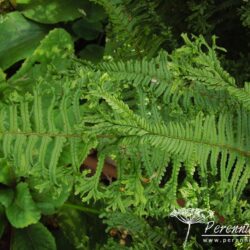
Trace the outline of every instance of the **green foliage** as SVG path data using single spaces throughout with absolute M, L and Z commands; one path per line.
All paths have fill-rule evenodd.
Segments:
M 31 0 L 27 2 L 29 3 L 24 3 L 17 1 L 18 10 L 22 12 L 27 18 L 34 20 L 38 22 L 47 24 L 48 23 L 57 23 L 63 21 L 69 21 L 74 20 L 82 15 L 81 10 L 80 12 L 81 8 L 84 11 L 85 6 L 84 1 L 75 0 L 68 2 L 70 1 L 63 0 L 65 1 L 59 0 L 47 1 L 35 0 Z
M 47 65 L 51 63 L 52 64 L 60 69 L 60 67 L 59 63 L 61 63 L 61 59 L 65 58 L 72 53 L 73 49 L 72 41 L 70 37 L 66 31 L 62 29 L 54 29 L 44 38 L 31 56 L 27 58 L 25 62 L 23 63 L 21 68 L 15 76 L 17 78 L 22 76 L 23 75 L 37 63 L 38 64 L 43 64 Z
M 93 63 L 97 63 L 102 59 L 104 52 L 104 48 L 98 45 L 89 45 L 84 48 L 84 49 L 80 51 L 79 55 L 82 59 L 92 61 Z
M 68 30 L 73 40 L 81 40 L 79 39 L 93 40 L 103 35 L 103 23 L 106 18 L 106 14 L 101 6 L 93 4 L 88 1 L 81 1 L 77 0 L 73 1 L 46 1 L 48 2 L 32 0 L 23 1 L 13 1 L 12 4 L 16 11 L 5 14 L 0 16 L 0 67 L 5 70 L 31 55 L 44 37 L 48 32 L 56 27 L 63 28 L 69 26 Z M 0 1 L 0 11 L 5 5 L 7 1 Z M 53 44 L 55 46 L 55 40 Z
M 71 38 L 69 34 L 65 30 L 61 29 L 55 29 L 50 31 L 48 35 L 41 41 L 39 45 L 32 54 L 28 56 L 18 71 L 11 77 L 9 81 L 15 89 L 22 91 L 24 85 L 27 92 L 28 88 L 31 92 L 35 81 L 40 80 L 44 81 L 44 77 L 51 81 L 53 77 L 53 71 L 63 71 L 68 67 L 69 63 L 67 59 L 69 59 L 73 52 L 73 43 Z M 8 95 L 8 90 L 5 95 Z
M 14 173 L 13 169 L 9 166 L 7 162 L 1 159 L 0 162 L 1 167 L 0 172 L 0 183 L 5 185 L 10 186 L 14 181 Z
M 79 97 L 79 91 L 72 94 L 73 89 L 59 88 L 56 96 L 55 90 L 48 86 L 47 90 L 42 84 L 42 88 L 37 87 L 34 91 L 33 97 L 27 95 L 20 99 L 19 105 L 15 104 L 9 106 L 9 111 L 4 107 L 1 111 L 1 139 L 3 142 L 3 151 L 6 158 L 13 159 L 13 165 L 18 176 L 28 177 L 37 173 L 32 173 L 32 168 L 36 165 L 36 170 L 45 178 L 49 177 L 48 180 L 56 184 L 58 175 L 60 176 L 66 169 L 61 173 L 57 168 L 62 153 L 65 148 L 70 149 L 70 160 L 73 164 L 73 168 L 78 171 L 80 164 L 86 155 L 83 151 L 81 155 L 78 148 L 82 142 L 82 136 L 74 125 L 78 123 L 81 114 L 80 107 L 76 105 Z M 68 92 L 68 94 L 64 95 L 60 99 L 60 91 Z M 45 103 L 41 100 L 45 98 L 50 101 Z M 56 114 L 56 108 L 59 113 L 59 118 Z M 30 104 L 29 99 L 33 99 Z M 48 152 L 52 153 L 51 156 Z
M 66 208 L 67 209 L 63 208 L 58 214 L 59 226 L 65 236 L 72 244 L 77 249 L 88 249 L 89 245 L 89 239 L 87 236 L 87 224 L 86 220 L 78 211 Z
M 1 6 L 0 10 L 0 14 L 4 14 L 12 10 L 13 10 L 13 6 L 11 5 L 10 1 L 5 0 L 1 0 L 0 3 L 0 8 Z
M 242 6 L 240 10 L 241 16 L 241 18 L 243 25 L 249 28 L 250 26 L 250 3 L 246 1 L 245 5 Z
M 38 45 L 40 40 L 46 35 L 47 31 L 46 27 L 40 25 L 26 19 L 18 12 L 12 12 L 5 15 L 0 23 L 0 31 L 1 29 L 0 36 L 0 67 L 5 70 L 10 66 L 18 61 L 26 58 L 29 54 L 33 52 Z M 8 37 L 8 39 L 5 38 Z
M 92 40 L 98 38 L 99 32 L 103 31 L 102 30 L 102 26 L 101 22 L 97 21 L 96 22 L 90 21 L 84 18 L 77 20 L 72 26 L 72 28 L 75 34 L 79 36 L 81 38 L 83 38 L 87 40 Z
M 160 20 L 155 11 L 156 5 L 153 1 L 136 1 L 130 0 L 120 1 L 92 0 L 96 3 L 102 5 L 108 14 L 111 24 L 108 40 L 107 43 L 109 53 L 114 54 L 114 56 L 126 58 L 138 56 L 137 57 L 147 56 L 150 57 L 154 56 L 159 48 L 165 41 L 171 41 L 171 32 Z M 141 25 L 143 25 L 144 29 L 141 29 Z
M 0 248 L 6 248 L 5 243 L 11 241 L 7 248 L 16 249 L 156 249 L 181 249 L 185 233 L 182 225 L 172 221 L 169 216 L 173 209 L 182 207 L 214 210 L 218 218 L 217 223 L 242 224 L 249 222 L 250 136 L 250 94 L 249 73 L 247 69 L 249 55 L 248 4 L 240 1 L 162 1 L 111 1 L 101 0 L 81 1 L 47 1 L 19 0 L 12 3 L 16 11 L 1 16 L 0 23 L 0 184 Z M 198 226 L 191 233 L 185 249 L 216 249 L 213 245 L 203 244 L 201 237 L 204 228 Z M 236 45 L 228 39 L 230 33 L 238 39 Z M 246 246 L 238 243 L 238 250 Z
M 34 249 L 43 250 L 55 250 L 56 248 L 55 240 L 47 228 L 40 223 L 39 223 L 32 225 L 24 229 L 14 229 L 13 232 L 13 236 L 11 244 L 11 249 L 16 250 L 30 250 Z
M 13 226 L 17 228 L 23 228 L 31 224 L 37 223 L 40 218 L 40 212 L 39 210 L 32 199 L 30 192 L 28 188 L 27 183 L 19 183 L 16 188 L 14 198 L 11 204 L 6 204 L 6 215 L 8 219 Z

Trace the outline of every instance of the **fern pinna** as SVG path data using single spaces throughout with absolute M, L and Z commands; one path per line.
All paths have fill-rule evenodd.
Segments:
M 70 81 L 67 75 L 51 86 L 43 82 L 37 83 L 32 92 L 23 96 L 9 97 L 1 105 L 0 132 L 2 145 L 1 153 L 12 165 L 19 177 L 31 178 L 35 176 L 45 180 L 47 184 L 59 187 L 62 180 L 72 178 L 75 194 L 79 194 L 84 202 L 101 200 L 105 202 L 107 210 L 124 211 L 131 209 L 138 215 L 167 216 L 173 207 L 178 206 L 177 200 L 180 196 L 188 202 L 192 197 L 192 206 L 208 207 L 221 211 L 226 217 L 233 214 L 247 184 L 250 176 L 249 160 L 250 156 L 249 88 L 247 82 L 244 88 L 237 88 L 234 79 L 222 69 L 215 52 L 217 46 L 209 47 L 201 37 L 192 41 L 185 37 L 186 44 L 169 55 L 163 51 L 156 58 L 125 62 L 107 62 L 94 66 L 87 63 L 74 62 L 74 69 L 67 73 L 74 75 Z M 106 185 L 99 181 L 106 156 L 111 157 L 116 164 L 117 179 Z M 80 167 L 92 147 L 98 151 L 99 159 L 96 173 L 90 177 L 87 171 L 82 171 Z M 230 208 L 222 206 L 226 203 L 230 203 Z M 207 50 L 201 50 L 205 46 Z

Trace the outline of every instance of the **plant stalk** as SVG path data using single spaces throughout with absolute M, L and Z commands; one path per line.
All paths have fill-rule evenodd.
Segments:
M 183 244 L 183 248 L 185 249 L 188 237 L 190 232 L 191 224 L 192 223 L 188 223 L 188 228 L 187 232 L 184 243 Z
M 65 203 L 63 206 L 63 207 L 75 209 L 80 211 L 94 214 L 99 215 L 100 213 L 100 211 L 92 208 L 89 208 L 74 204 L 70 203 Z

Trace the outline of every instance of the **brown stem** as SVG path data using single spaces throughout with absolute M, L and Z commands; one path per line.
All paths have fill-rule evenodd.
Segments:
M 104 165 L 102 172 L 102 175 L 109 180 L 118 178 L 117 177 L 117 173 L 116 166 L 115 166 L 112 164 L 111 164 L 109 159 L 106 159 Z M 94 172 L 96 171 L 97 165 L 98 160 L 96 156 L 92 155 L 89 155 L 85 160 L 82 166 L 82 167 L 86 169 L 86 168 L 89 169 Z

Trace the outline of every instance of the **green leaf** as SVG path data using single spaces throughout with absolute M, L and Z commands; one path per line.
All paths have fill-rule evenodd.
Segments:
M 87 45 L 79 54 L 81 58 L 87 60 L 91 61 L 95 63 L 97 63 L 102 59 L 104 52 L 104 48 L 100 46 L 95 44 L 90 44 L 92 45 Z
M 27 86 L 28 82 L 33 83 L 40 77 L 38 76 L 44 77 L 44 76 L 48 70 L 48 65 L 52 65 L 58 69 L 56 70 L 64 69 L 69 62 L 70 61 L 65 59 L 73 54 L 73 42 L 70 35 L 63 29 L 55 29 L 50 31 L 48 35 L 41 41 L 41 43 L 30 57 L 26 59 L 19 71 L 10 79 L 13 81 L 17 80 L 22 76 L 26 75 L 27 81 L 23 81 Z
M 9 207 L 9 206 L 12 202 L 14 197 L 14 193 L 12 189 L 8 188 L 1 188 L 0 191 L 0 204 L 1 204 L 5 207 Z
M 75 249 L 88 249 L 89 239 L 86 233 L 87 233 L 87 222 L 83 213 L 79 213 L 76 209 L 62 208 L 64 209 L 61 209 L 58 215 L 58 221 L 60 229 L 68 240 L 75 246 Z
M 16 0 L 15 3 L 16 1 L 16 5 L 21 4 L 27 4 L 31 2 L 33 0 Z
M 0 22 L 0 67 L 4 70 L 20 60 L 24 59 L 30 55 L 38 45 L 40 40 L 45 36 L 47 32 L 47 28 L 26 19 L 18 12 L 12 12 L 5 15 L 2 22 Z
M 59 249 L 75 250 L 75 248 L 65 236 L 61 230 L 55 230 L 54 232 L 53 230 L 53 235 L 55 239 L 57 248 L 57 249 L 61 250 Z
M 52 23 L 56 23 L 66 21 L 71 21 L 82 16 L 81 9 L 84 10 L 86 6 L 86 5 L 85 1 L 77 0 L 70 0 L 72 1 L 64 0 L 33 0 L 29 2 L 31 3 L 17 5 L 18 10 L 22 11 L 23 14 L 28 18 L 34 20 L 38 22 L 47 24 Z
M 78 37 L 83 38 L 86 40 L 93 40 L 97 38 L 99 34 L 102 30 L 102 24 L 99 22 L 89 22 L 88 20 L 84 19 L 79 19 L 81 20 L 77 20 L 72 26 L 72 28 L 74 32 Z
M 6 75 L 2 69 L 0 67 L 0 82 L 3 81 L 5 81 L 6 77 Z
M 12 168 L 8 164 L 5 160 L 1 159 L 0 160 L 0 183 L 1 183 L 5 185 L 11 185 L 14 181 L 14 173 Z
M 62 183 L 62 186 L 59 192 L 58 188 L 57 190 L 53 190 L 52 188 L 44 190 L 43 192 L 32 192 L 32 196 L 33 196 L 37 206 L 41 211 L 44 214 L 53 214 L 57 208 L 61 207 L 68 198 L 73 187 L 68 184 L 69 185 L 66 185 Z M 49 193 L 50 195 L 47 194 Z
M 36 223 L 38 224 L 30 225 L 29 227 L 22 229 L 13 229 L 13 234 L 11 241 L 11 249 L 14 250 L 35 250 L 33 249 L 40 250 L 56 250 L 56 244 L 54 239 L 52 235 L 48 229 L 42 224 L 40 223 Z
M 31 196 L 27 183 L 19 183 L 16 188 L 16 192 L 15 197 L 13 202 L 6 210 L 6 214 L 8 219 L 12 225 L 13 226 L 17 228 L 22 228 L 34 223 L 38 222 L 41 216 L 40 211 L 37 207 Z
M 108 17 L 103 7 L 100 5 L 95 4 L 91 2 L 86 1 L 86 5 L 84 11 L 85 9 L 86 14 L 86 18 L 91 22 L 95 22 L 103 20 Z

